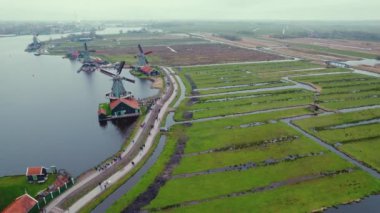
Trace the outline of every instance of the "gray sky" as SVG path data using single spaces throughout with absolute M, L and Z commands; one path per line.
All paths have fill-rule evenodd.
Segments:
M 186 0 L 80 0 L 0 0 L 0 20 L 74 20 L 78 19 L 83 20 L 151 20 L 168 19 L 175 20 L 194 19 L 223 20 L 230 19 L 237 20 L 244 19 L 255 20 L 260 20 L 264 19 L 268 20 L 368 20 L 373 19 L 380 20 L 380 0 Z

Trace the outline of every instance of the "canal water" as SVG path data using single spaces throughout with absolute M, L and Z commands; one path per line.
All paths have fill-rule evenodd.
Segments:
M 26 167 L 31 166 L 48 166 L 53 165 L 67 170 L 75 176 L 95 166 L 121 148 L 132 122 L 120 122 L 116 124 L 109 122 L 107 126 L 100 126 L 97 117 L 98 103 L 107 101 L 104 94 L 110 91 L 112 84 L 111 78 L 98 72 L 88 74 L 84 72 L 76 73 L 81 63 L 69 61 L 58 56 L 34 56 L 33 54 L 24 52 L 25 47 L 31 42 L 31 36 L 0 38 L 0 116 L 1 120 L 0 131 L 0 176 L 5 176 L 25 173 Z M 138 99 L 158 94 L 158 90 L 151 89 L 151 82 L 137 79 L 135 84 L 128 83 L 124 84 L 127 90 L 132 92 Z M 47 40 L 55 36 L 40 36 L 41 40 Z M 124 71 L 122 75 L 133 78 L 128 72 Z

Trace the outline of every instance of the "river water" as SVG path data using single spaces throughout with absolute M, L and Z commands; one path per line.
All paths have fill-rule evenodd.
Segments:
M 119 150 L 124 141 L 132 122 L 123 121 L 116 124 L 109 122 L 107 126 L 101 127 L 98 122 L 97 115 L 98 103 L 107 101 L 104 94 L 110 91 L 112 84 L 112 80 L 99 72 L 89 73 L 82 72 L 78 74 L 77 71 L 80 66 L 79 62 L 73 62 L 58 56 L 34 56 L 33 54 L 24 52 L 25 47 L 31 42 L 31 36 L 0 38 L 0 116 L 1 120 L 0 131 L 0 176 L 24 174 L 27 166 L 48 166 L 52 165 L 68 170 L 72 175 L 76 176 L 90 168 L 94 167 L 103 160 Z M 125 84 L 127 90 L 131 91 L 137 98 L 143 98 L 157 94 L 158 90 L 150 89 L 151 82 L 137 79 L 135 84 Z M 58 36 L 40 36 L 41 40 L 57 37 Z M 133 78 L 128 72 L 124 71 L 122 75 Z

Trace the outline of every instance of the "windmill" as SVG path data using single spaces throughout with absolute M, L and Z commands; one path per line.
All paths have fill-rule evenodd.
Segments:
M 82 71 L 90 72 L 94 72 L 98 67 L 98 63 L 95 61 L 91 59 L 90 52 L 96 52 L 96 50 L 89 50 L 86 41 L 84 44 L 84 49 L 83 51 L 79 51 L 79 55 L 76 57 L 82 57 L 81 58 L 83 59 L 83 64 L 79 70 L 78 69 L 78 73 Z M 77 56 L 71 54 L 72 55 L 67 57 L 71 58 L 75 57 Z M 75 52 L 73 53 L 75 54 Z
M 34 34 L 33 37 L 32 43 L 29 44 L 25 50 L 25 51 L 29 52 L 33 52 L 36 51 L 42 47 L 42 43 L 38 38 L 38 34 Z
M 141 44 L 138 44 L 139 53 L 134 57 L 137 57 L 138 61 L 138 66 L 142 67 L 143 66 L 149 65 L 149 61 L 147 60 L 146 55 L 148 55 L 154 52 L 152 51 L 144 52 L 142 48 Z
M 158 71 L 154 70 L 149 64 L 149 62 L 146 56 L 152 53 L 153 53 L 153 51 L 149 51 L 145 52 L 144 51 L 141 45 L 142 44 L 138 44 L 138 47 L 139 53 L 134 57 L 138 59 L 137 64 L 136 66 L 132 66 L 132 69 L 136 71 L 138 71 L 144 74 L 149 76 L 152 75 L 157 75 L 159 74 Z
M 138 101 L 134 97 L 131 92 L 127 91 L 124 86 L 123 83 L 124 80 L 131 83 L 135 83 L 135 80 L 120 76 L 125 64 L 125 61 L 122 61 L 117 68 L 116 74 L 100 68 L 101 73 L 112 77 L 113 82 L 111 92 L 105 95 L 111 100 L 109 104 L 105 103 L 99 104 L 99 108 L 98 113 L 99 121 L 103 121 L 109 119 L 113 119 L 127 117 L 134 117 L 140 115 L 140 107 Z
M 91 62 L 90 52 L 96 52 L 96 50 L 89 50 L 86 42 L 84 42 L 84 50 L 82 51 L 80 51 L 80 55 L 83 59 L 83 61 L 84 63 Z
M 104 74 L 109 76 L 112 77 L 113 82 L 112 89 L 111 93 L 107 94 L 108 98 L 110 98 L 111 102 L 116 99 L 132 97 L 131 92 L 127 92 L 126 89 L 125 89 L 122 81 L 124 80 L 131 83 L 135 83 L 135 80 L 120 76 L 125 64 L 125 61 L 122 61 L 117 68 L 117 73 L 115 74 L 103 69 L 100 69 L 100 71 Z

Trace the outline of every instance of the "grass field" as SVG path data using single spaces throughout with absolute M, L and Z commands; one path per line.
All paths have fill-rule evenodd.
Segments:
M 315 85 L 322 88 L 318 103 L 325 108 L 336 110 L 337 109 L 351 108 L 363 106 L 367 106 L 376 105 L 380 103 L 380 79 L 375 77 L 367 76 L 360 74 L 350 73 L 352 74 L 344 74 L 324 76 L 317 76 L 297 77 L 291 78 L 297 81 L 304 82 Z
M 379 133 L 380 125 L 380 109 L 371 109 L 362 111 L 347 113 L 342 113 L 311 118 L 295 121 L 295 124 L 301 127 L 310 133 L 320 138 L 327 143 L 337 146 L 338 149 L 376 169 L 380 172 L 380 160 L 378 157 L 378 153 L 380 150 L 380 131 Z M 365 123 L 369 121 L 371 123 Z
M 36 196 L 38 192 L 39 192 L 45 189 L 55 181 L 56 177 L 56 175 L 49 175 L 48 181 L 42 184 L 29 184 L 26 179 L 27 178 L 23 175 L 19 175 L 21 176 L 10 176 L 0 177 L 0 210 L 4 209 L 7 205 L 11 203 L 13 200 L 22 195 L 26 192 L 32 196 Z
M 158 195 L 142 209 L 149 211 L 182 212 L 249 212 L 254 209 L 260 212 L 307 212 L 348 202 L 376 193 L 380 193 L 380 181 L 305 136 L 280 120 L 285 118 L 314 114 L 309 105 L 314 102 L 316 92 L 299 87 L 262 91 L 246 91 L 252 89 L 296 84 L 283 78 L 287 77 L 316 87 L 321 92 L 316 101 L 323 106 L 345 100 L 350 100 L 349 104 L 340 103 L 342 107 L 363 106 L 376 104 L 378 79 L 353 73 L 346 69 L 325 69 L 305 61 L 290 62 L 192 67 L 183 68 L 179 73 L 186 87 L 187 96 L 176 111 L 175 117 L 177 121 L 201 119 L 196 122 L 175 125 L 168 136 L 168 140 L 174 143 L 180 138 L 187 138 L 183 152 L 175 152 L 180 161 L 171 170 L 163 173 L 170 179 L 159 188 Z M 373 166 L 378 161 L 374 154 L 380 143 L 377 131 L 380 126 L 373 120 L 380 117 L 380 108 L 352 113 L 339 113 L 326 116 L 318 116 L 295 122 L 302 128 L 332 144 L 340 143 L 339 149 Z M 153 182 L 153 174 L 162 174 L 163 167 L 157 165 L 157 169 L 140 182 L 133 193 L 127 195 L 108 211 L 119 211 L 124 204 L 129 205 L 138 192 L 148 188 L 148 184 Z M 221 116 L 214 120 L 206 120 L 215 116 Z M 372 122 L 365 124 L 360 123 L 368 120 Z M 373 151 L 367 146 L 372 143 Z M 343 128 L 342 124 L 350 125 Z

